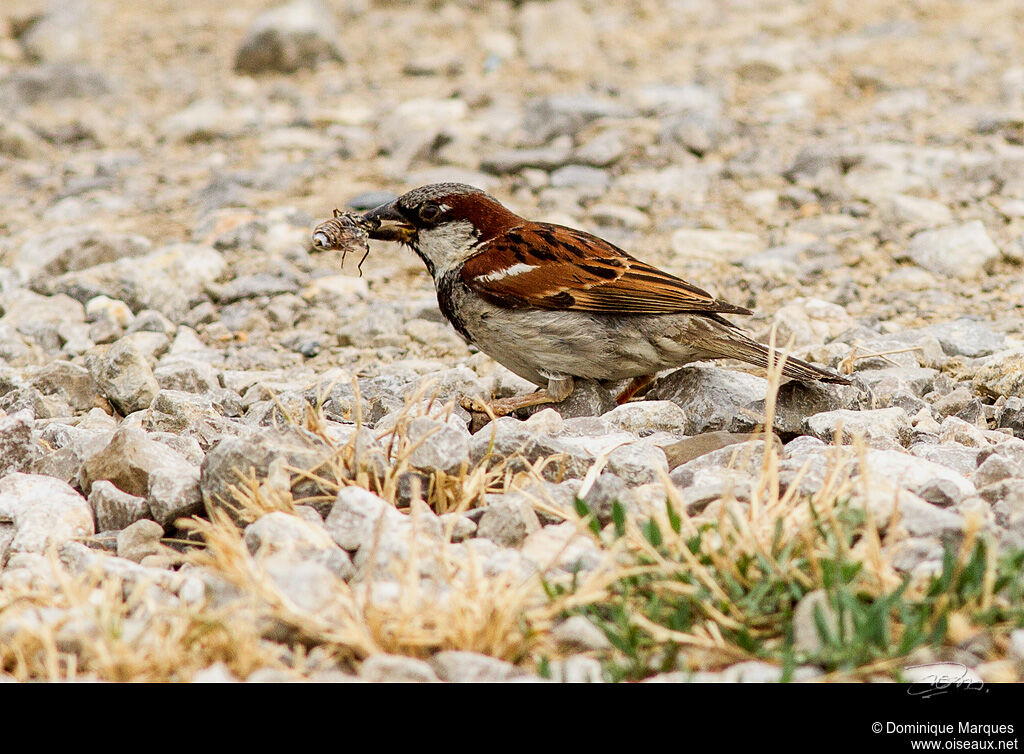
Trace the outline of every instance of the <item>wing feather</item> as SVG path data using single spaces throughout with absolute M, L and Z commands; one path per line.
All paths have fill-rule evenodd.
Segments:
M 686 312 L 751 314 L 749 310 L 717 299 L 698 287 L 637 259 L 610 243 L 581 231 L 551 224 L 529 224 L 509 231 L 486 243 L 480 251 L 465 262 L 461 273 L 463 282 L 491 302 L 506 308 L 566 309 L 618 315 L 681 313 Z

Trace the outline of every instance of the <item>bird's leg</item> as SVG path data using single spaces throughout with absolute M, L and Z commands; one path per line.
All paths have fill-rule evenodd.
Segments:
M 652 382 L 654 375 L 651 374 L 647 375 L 643 375 L 633 378 L 630 382 L 619 394 L 616 398 L 616 403 L 620 405 L 629 401 L 641 390 Z
M 549 403 L 559 403 L 567 399 L 574 389 L 574 382 L 572 376 L 548 377 L 548 386 L 529 394 L 499 399 L 483 406 L 484 413 L 492 413 L 496 417 L 506 415 L 522 408 Z M 480 401 L 475 401 L 471 409 L 480 410 Z

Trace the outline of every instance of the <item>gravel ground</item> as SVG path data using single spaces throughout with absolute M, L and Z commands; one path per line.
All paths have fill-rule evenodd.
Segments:
M 1020 2 L 599 2 L 451 3 L 298 2 L 162 3 L 8 0 L 0 12 L 0 632 L 0 670 L 17 678 L 74 676 L 109 678 L 283 679 L 450 680 L 537 678 L 539 653 L 507 639 L 388 642 L 366 629 L 370 607 L 390 604 L 413 573 L 422 617 L 467 595 L 454 574 L 470 560 L 493 584 L 520 591 L 534 576 L 597 571 L 610 550 L 581 525 L 572 499 L 582 497 L 605 524 L 616 500 L 637 520 L 659 514 L 669 493 L 696 517 L 736 504 L 753 516 L 769 453 L 781 493 L 804 499 L 839 491 L 876 522 L 890 573 L 919 580 L 941 571 L 943 550 L 983 537 L 995 553 L 1024 548 L 1024 7 Z M 453 399 L 512 395 L 533 388 L 461 341 L 442 319 L 423 265 L 407 250 L 375 243 L 363 265 L 310 251 L 310 229 L 336 207 L 366 209 L 415 186 L 445 179 L 480 185 L 523 216 L 585 228 L 755 314 L 743 324 L 765 340 L 773 324 L 798 355 L 852 374 L 853 387 L 784 384 L 773 413 L 766 379 L 717 363 L 663 374 L 642 400 L 616 408 L 608 386 L 584 385 L 566 404 L 481 426 Z M 186 611 L 223 609 L 254 589 L 243 561 L 279 596 L 269 617 L 253 606 L 251 654 L 200 653 L 176 671 L 137 651 L 115 671 L 90 654 L 98 618 L 79 615 L 88 598 L 42 597 L 61 573 L 156 590 L 156 602 Z M 553 614 L 540 620 L 554 662 L 544 673 L 565 680 L 600 680 L 607 639 L 592 624 Z M 782 671 L 770 663 L 690 654 L 663 680 L 777 680 Z M 958 647 L 954 659 L 989 681 L 1016 678 L 1024 634 L 984 650 Z M 341 635 L 339 611 L 361 609 L 363 633 Z M 121 617 L 152 633 L 155 616 L 131 605 Z M 750 437 L 770 421 L 782 448 Z M 37 589 L 31 616 L 18 601 L 23 589 Z M 215 532 L 177 521 L 213 517 Z M 818 678 L 824 666 L 808 661 L 799 677 Z

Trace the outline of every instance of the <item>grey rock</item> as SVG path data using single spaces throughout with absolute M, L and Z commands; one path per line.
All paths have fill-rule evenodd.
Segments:
M 0 532 L 0 542 L 7 544 L 0 554 L 0 564 L 4 564 L 11 555 L 30 552 L 45 554 L 49 548 L 70 540 L 87 537 L 95 532 L 91 510 L 85 498 L 67 484 L 53 477 L 15 472 L 0 477 L 0 521 L 11 522 L 14 530 L 10 540 Z
M 45 395 L 57 396 L 65 402 L 76 412 L 85 412 L 98 405 L 100 394 L 98 388 L 89 371 L 82 367 L 67 361 L 54 361 L 45 365 L 30 368 L 25 371 L 27 383 Z
M 397 519 L 385 519 L 384 524 L 394 522 L 394 526 L 386 525 L 358 550 L 353 560 L 356 571 L 355 580 L 368 582 L 385 581 L 397 582 L 416 577 L 427 582 L 435 582 L 444 577 L 450 567 L 441 556 L 444 528 L 439 518 L 422 501 L 412 501 L 410 515 Z M 452 545 L 454 549 L 463 545 Z
M 543 147 L 506 150 L 490 154 L 481 159 L 481 169 L 497 175 L 502 175 L 517 172 L 526 168 L 538 168 L 548 170 L 552 170 L 567 164 L 571 158 L 571 140 L 563 137 L 555 139 L 548 145 Z
M 326 529 L 335 543 L 345 550 L 352 551 L 358 550 L 361 546 L 372 541 L 380 532 L 401 527 L 405 517 L 390 504 L 377 496 L 358 487 L 346 486 L 339 491 L 337 497 L 325 522 Z
M 19 261 L 36 268 L 47 275 L 56 276 L 72 270 L 79 270 L 125 257 L 143 256 L 152 250 L 152 244 L 147 238 L 138 235 L 114 234 L 93 226 L 62 228 L 28 239 L 19 250 Z
M 113 434 L 113 429 L 92 429 L 82 426 L 82 421 L 76 428 L 54 422 L 47 426 L 40 435 L 40 439 L 47 443 L 53 450 L 36 458 L 29 468 L 32 473 L 51 476 L 78 487 L 81 473 L 87 459 L 107 446 Z
M 978 489 L 978 496 L 994 506 L 1003 504 L 1003 512 L 1010 510 L 1024 510 L 1024 480 L 1008 478 Z
M 77 63 L 50 63 L 27 67 L 18 67 L 0 78 L 0 102 L 10 108 L 33 105 L 42 102 L 74 98 L 94 98 L 109 93 L 111 89 L 108 79 L 99 71 L 86 64 Z
M 655 401 L 651 400 L 626 403 L 615 407 L 600 417 L 614 427 L 644 437 L 657 432 L 665 432 L 683 434 L 686 426 L 686 412 L 672 401 Z
M 207 667 L 197 671 L 193 675 L 191 681 L 193 683 L 211 684 L 230 683 L 239 683 L 239 678 L 222 662 L 216 662 Z
M 513 493 L 502 495 L 487 495 L 487 508 L 478 523 L 477 535 L 490 540 L 502 547 L 519 547 L 528 535 L 541 528 L 537 515 L 529 501 L 520 495 Z
M 962 386 L 956 388 L 948 394 L 937 397 L 933 404 L 934 411 L 943 416 L 955 416 L 970 424 L 975 424 L 982 416 L 983 408 L 979 399 L 975 397 L 971 390 Z
M 150 431 L 158 431 L 182 433 L 198 432 L 205 440 L 209 437 L 202 429 L 215 423 L 217 415 L 210 400 L 193 394 L 174 390 L 161 390 L 154 399 L 143 422 L 143 427 Z
M 583 651 L 611 649 L 611 644 L 603 632 L 589 620 L 580 614 L 564 620 L 553 628 L 551 633 L 553 638 L 563 646 Z
M 984 487 L 1008 479 L 1017 479 L 1024 480 L 1024 465 L 997 454 L 987 456 L 974 473 L 973 480 L 978 487 Z
M 588 507 L 602 524 L 607 524 L 612 518 L 613 504 L 617 502 L 621 504 L 626 501 L 628 493 L 626 482 L 615 474 L 608 472 L 602 472 L 582 497 Z
M 392 192 L 381 190 L 373 190 L 360 193 L 348 200 L 346 204 L 347 208 L 354 211 L 364 212 L 394 201 L 398 196 Z
M 92 355 L 86 360 L 93 379 L 100 390 L 121 413 L 126 415 L 149 407 L 159 390 L 159 386 L 144 354 L 132 339 L 127 337 L 119 340 L 100 353 Z
M 625 481 L 628 485 L 632 486 L 651 483 L 660 481 L 669 471 L 668 463 L 665 452 L 659 447 L 646 443 L 633 443 L 616 448 L 608 455 L 607 470 Z
M 372 683 L 433 683 L 441 681 L 429 663 L 410 657 L 385 654 L 373 654 L 365 659 L 359 669 L 359 678 Z
M 334 495 L 330 490 L 331 485 L 339 483 L 337 467 L 325 465 L 333 453 L 325 441 L 309 432 L 296 427 L 263 430 L 255 434 L 223 439 L 207 453 L 202 463 L 200 485 L 204 504 L 208 510 L 223 509 L 237 521 L 243 521 L 242 509 L 231 488 L 245 487 L 247 480 L 253 480 L 258 484 L 268 483 L 278 494 L 289 494 L 296 500 L 311 499 L 313 505 L 322 515 L 326 514 Z M 324 482 L 317 481 L 317 475 L 322 475 Z M 292 472 L 288 467 L 307 473 Z
M 168 356 L 160 360 L 153 372 L 154 378 L 161 389 L 193 393 L 208 394 L 220 390 L 220 384 L 216 370 L 209 363 L 196 359 L 178 356 Z
M 151 474 L 154 470 L 165 467 L 177 473 L 188 474 L 193 467 L 182 454 L 151 438 L 149 434 L 138 428 L 125 425 L 113 433 L 108 444 L 101 450 L 91 454 L 84 464 L 82 475 L 82 488 L 89 492 L 94 481 L 107 480 L 123 491 L 136 496 L 147 496 Z
M 926 483 L 917 489 L 917 493 L 923 500 L 936 506 L 946 508 L 956 505 L 963 497 L 963 493 L 954 482 L 948 479 L 936 478 Z
M 838 641 L 844 636 L 850 637 L 853 633 L 852 614 L 845 614 L 846 623 L 841 630 L 838 615 L 829 603 L 828 594 L 823 590 L 815 590 L 804 595 L 794 610 L 793 619 L 794 648 L 798 651 L 813 655 L 821 651 L 825 645 L 818 627 L 818 619 L 823 622 L 833 640 Z
M 572 656 L 562 660 L 557 660 L 549 664 L 550 672 L 550 679 L 557 683 L 604 683 L 602 664 L 596 658 L 583 656 Z
M 894 568 L 903 573 L 910 573 L 924 564 L 934 563 L 941 564 L 944 554 L 944 549 L 940 540 L 934 537 L 907 537 L 897 541 L 890 552 L 891 560 Z
M 87 332 L 88 339 L 90 343 L 99 345 L 112 343 L 122 337 L 124 333 L 124 329 L 111 319 L 106 318 L 102 318 L 90 325 Z
M 551 186 L 557 188 L 572 188 L 584 194 L 600 195 L 611 182 L 607 172 L 598 168 L 587 166 L 570 164 L 557 169 L 551 173 L 550 180 Z
M 17 288 L 0 292 L 0 304 L 3 314 L 0 324 L 10 326 L 29 343 L 33 342 L 51 354 L 56 354 L 61 348 L 60 332 L 67 326 L 84 322 L 84 311 L 80 304 L 63 295 L 43 296 L 17 286 Z M 12 334 L 7 340 L 11 355 L 17 356 L 21 349 Z
M 579 446 L 569 441 L 541 433 L 532 432 L 524 423 L 508 417 L 502 417 L 473 435 L 470 445 L 470 459 L 473 464 L 479 463 L 486 458 L 495 463 L 504 462 L 513 470 L 522 470 L 539 459 L 555 456 L 544 468 L 544 477 L 552 481 L 559 481 L 563 478 L 582 478 L 593 463 L 593 457 Z
M 346 580 L 353 578 L 355 569 L 348 555 L 327 538 L 329 547 L 318 547 L 306 548 L 301 545 L 292 548 L 264 550 L 257 550 L 258 561 L 278 587 L 299 607 L 310 612 L 317 612 L 330 605 L 337 598 L 335 579 Z
M 776 398 L 773 427 L 775 431 L 786 434 L 801 434 L 806 430 L 808 417 L 827 412 L 861 407 L 861 392 L 856 385 L 848 386 L 814 382 L 790 381 L 780 386 Z M 750 416 L 758 419 L 758 423 L 764 424 L 765 401 L 762 399 L 749 405 L 748 410 Z
M 1024 673 L 1024 629 L 1016 629 L 1010 632 L 1010 645 L 1008 654 L 1010 659 L 1015 663 L 1019 673 Z
M 267 513 L 246 527 L 245 542 L 251 553 L 263 562 L 273 558 L 283 563 L 291 560 L 294 564 L 301 560 L 312 562 L 326 569 L 337 578 L 344 580 L 351 579 L 355 572 L 348 554 L 337 545 L 328 533 L 318 515 L 309 507 L 315 522 L 281 511 Z
M 414 449 L 409 455 L 408 462 L 412 467 L 429 473 L 439 471 L 454 473 L 464 464 L 469 464 L 470 436 L 464 427 L 455 423 L 448 423 L 425 417 L 420 417 L 413 420 L 408 427 L 408 439 Z
M 674 469 L 670 475 L 672 482 L 683 491 L 683 499 L 689 513 L 697 512 L 712 501 L 731 491 L 735 495 L 744 499 L 751 481 L 760 476 L 764 460 L 765 444 L 764 439 L 753 439 L 745 444 L 732 444 L 704 454 Z
M 663 447 L 671 470 L 694 459 L 722 448 L 732 445 L 744 443 L 751 440 L 763 439 L 763 433 L 733 433 L 721 431 L 703 433 Z M 781 440 L 773 436 L 775 441 L 781 450 Z
M 623 228 L 629 230 L 637 230 L 647 227 L 651 221 L 651 217 L 641 210 L 625 205 L 604 203 L 598 203 L 588 207 L 588 214 L 594 223 L 601 226 Z
M 406 397 L 421 391 L 423 396 L 439 405 L 465 398 L 479 397 L 486 398 L 486 388 L 473 371 L 465 367 L 457 367 L 432 373 L 397 390 L 399 396 Z
M 102 450 L 92 455 L 86 460 L 81 473 L 83 489 L 91 492 L 93 482 L 103 479 L 110 481 L 119 489 L 132 495 L 148 498 L 151 515 L 162 525 L 169 525 L 178 517 L 190 515 L 201 509 L 198 481 L 198 469 L 179 452 L 153 439 L 142 430 L 125 426 L 115 432 L 109 444 Z
M 161 554 L 165 552 L 165 548 L 160 541 L 164 533 L 164 528 L 152 520 L 139 520 L 125 528 L 117 536 L 117 549 L 118 557 L 138 563 L 148 556 Z
M 161 567 L 150 567 L 119 557 L 114 557 L 94 550 L 77 541 L 67 541 L 57 548 L 60 564 L 72 574 L 98 574 L 122 582 L 130 589 L 142 583 L 147 587 L 146 596 L 159 603 L 176 608 L 181 605 L 174 598 L 178 595 L 191 598 L 192 606 L 201 598 L 202 584 L 197 576 L 189 576 Z
M 95 519 L 97 531 L 107 531 L 124 529 L 139 520 L 149 518 L 150 514 L 147 498 L 123 492 L 110 482 L 105 480 L 98 480 L 93 483 L 88 500 Z
M 267 556 L 283 552 L 309 553 L 324 550 L 335 550 L 337 546 L 321 523 L 310 522 L 297 515 L 293 515 L 280 511 L 275 511 L 265 515 L 246 527 L 243 538 L 250 554 Z M 320 518 L 314 513 L 318 522 Z
M 591 571 L 598 567 L 602 561 L 602 551 L 591 538 L 579 532 L 575 523 L 570 520 L 563 523 L 547 525 L 529 535 L 520 549 L 523 558 L 548 574 L 554 576 Z
M 447 650 L 435 654 L 428 662 L 442 681 L 457 683 L 474 683 L 505 682 L 525 676 L 525 672 L 511 664 L 488 656 L 471 652 Z
M 905 194 L 895 194 L 881 197 L 876 203 L 879 207 L 881 217 L 886 221 L 913 231 L 948 225 L 953 222 L 952 213 L 946 205 L 936 201 Z
M 663 144 L 678 144 L 694 154 L 702 157 L 718 148 L 723 139 L 732 131 L 732 124 L 721 116 L 718 110 L 706 110 L 689 112 L 664 118 L 658 141 Z
M 150 438 L 170 448 L 178 453 L 194 466 L 200 466 L 205 454 L 195 439 L 189 436 L 167 432 L 156 431 L 149 433 Z M 125 422 L 123 426 L 134 426 L 134 422 Z
M 166 338 L 171 339 L 175 337 L 177 329 L 173 323 L 159 311 L 144 309 L 134 316 L 126 328 L 126 333 L 130 334 L 136 332 L 154 332 L 162 334 Z
M 671 240 L 672 247 L 680 256 L 701 259 L 722 259 L 734 262 L 763 250 L 763 242 L 757 235 L 743 232 L 703 229 L 684 228 L 673 232 Z
M 446 513 L 439 517 L 441 521 L 448 538 L 453 542 L 460 542 L 474 536 L 478 529 L 478 525 L 476 521 L 465 515 L 457 513 Z
M 974 365 L 972 381 L 975 390 L 982 394 L 995 398 L 1006 396 L 1007 398 L 1024 396 L 1024 348 L 1013 348 L 979 359 Z
M 865 384 L 878 401 L 889 403 L 902 391 L 918 397 L 922 396 L 931 391 L 935 380 L 939 373 L 938 370 L 915 366 L 899 366 L 880 369 L 863 370 L 857 373 L 857 378 Z
M 90 4 L 81 0 L 51 0 L 45 12 L 33 19 L 18 38 L 30 59 L 51 62 L 78 62 L 88 55 L 90 44 L 98 41 L 98 31 Z
M 955 443 L 932 444 L 922 443 L 916 443 L 909 448 L 909 452 L 916 457 L 922 458 L 955 471 L 965 477 L 972 475 L 978 466 L 979 449 L 966 447 Z
M 33 413 L 27 410 L 21 410 L 0 418 L 0 477 L 16 471 L 26 471 L 42 456 L 42 450 L 37 444 L 33 436 Z
M 537 407 L 528 408 L 523 413 L 532 415 L 548 408 L 552 409 L 564 418 L 600 416 L 612 409 L 616 405 L 614 397 L 608 390 L 599 383 L 593 380 L 576 380 L 574 392 L 565 400 L 559 403 L 547 404 Z
M 792 182 L 803 180 L 817 182 L 822 174 L 828 174 L 836 180 L 843 170 L 840 150 L 833 143 L 825 142 L 805 145 L 798 152 L 792 162 L 783 174 L 786 179 Z
M 177 519 L 186 517 L 202 512 L 203 501 L 200 489 L 200 472 L 198 467 L 192 465 L 182 466 L 176 464 L 160 466 L 151 470 L 149 477 L 148 493 L 149 507 L 153 518 L 162 525 L 168 526 L 174 523 Z
M 984 429 L 955 416 L 946 416 L 939 426 L 938 438 L 941 443 L 957 443 L 978 448 L 984 448 L 989 446 L 993 440 L 1003 440 L 1006 436 L 1000 433 L 994 435 L 992 431 Z
M 48 155 L 48 148 L 44 141 L 26 124 L 12 119 L 0 125 L 0 154 L 19 159 L 45 159 Z
M 748 661 L 731 665 L 720 674 L 722 682 L 735 683 L 779 683 L 783 677 L 783 668 L 769 663 L 758 661 Z M 821 674 L 817 669 L 806 667 L 797 667 L 793 674 L 794 681 L 807 680 Z
M 857 362 L 858 373 L 862 370 L 884 369 L 894 365 L 904 367 L 922 367 L 940 369 L 948 359 L 934 334 L 921 330 L 905 330 L 880 336 L 870 336 L 862 339 L 857 332 L 842 334 L 837 340 L 855 345 L 858 353 L 862 355 Z M 871 354 L 884 354 L 884 358 L 880 356 L 871 356 Z
M 992 241 L 981 221 L 976 220 L 957 226 L 952 226 L 918 233 L 912 238 L 907 250 L 907 256 L 917 265 L 937 275 L 966 279 L 977 275 L 999 257 L 999 250 Z
M 555 136 L 574 136 L 586 125 L 600 118 L 622 117 L 631 114 L 628 108 L 615 102 L 587 94 L 578 95 L 551 95 L 531 101 L 526 105 L 526 116 L 524 122 L 524 131 L 531 134 L 543 144 Z
M 680 369 L 660 379 L 648 393 L 648 397 L 655 400 L 669 400 L 685 410 L 687 418 L 685 433 L 691 435 L 713 430 L 746 431 L 753 429 L 757 422 L 756 412 L 749 408 L 764 400 L 767 390 L 767 381 L 762 378 L 741 372 L 713 367 L 693 366 Z
M 343 61 L 344 57 L 336 42 L 338 32 L 331 10 L 318 0 L 296 0 L 265 12 L 258 17 L 236 53 L 234 67 L 238 73 L 258 74 L 278 72 L 290 73 L 303 68 L 312 68 L 322 61 Z
M 860 473 L 866 473 L 919 495 L 921 491 L 939 480 L 947 483 L 946 489 L 954 496 L 953 505 L 977 493 L 974 484 L 955 471 L 936 463 L 895 450 L 871 450 L 867 451 L 864 460 L 864 467 Z
M 299 288 L 298 280 L 293 276 L 282 274 L 277 275 L 262 272 L 255 274 L 234 278 L 219 291 L 218 299 L 221 304 L 229 304 L 245 299 L 297 292 Z
M 931 326 L 925 330 L 935 335 L 944 351 L 951 356 L 965 356 L 973 358 L 990 355 L 1005 348 L 1006 337 L 992 330 L 986 323 L 967 317 L 962 317 L 956 320 Z
M 910 419 L 902 408 L 889 408 L 863 411 L 837 410 L 814 415 L 807 419 L 807 424 L 810 434 L 826 442 L 831 442 L 838 432 L 840 444 L 849 444 L 859 437 L 863 438 L 870 447 L 883 449 L 899 447 L 910 437 Z
M 577 147 L 573 154 L 574 161 L 587 165 L 599 167 L 607 167 L 620 159 L 626 151 L 626 136 L 622 131 L 608 129 L 600 132 Z
M 203 245 L 182 243 L 161 247 L 144 256 L 96 265 L 84 270 L 72 271 L 51 279 L 33 279 L 33 288 L 45 294 L 63 293 L 78 301 L 84 303 L 100 295 L 124 302 L 134 311 L 149 309 L 160 311 L 173 322 L 182 322 L 199 300 L 206 297 L 205 287 L 223 274 L 226 264 L 224 257 L 214 249 Z
M 931 504 L 916 496 L 905 496 L 901 495 L 898 504 L 902 525 L 912 536 L 923 537 L 941 537 L 951 535 L 961 535 L 965 529 L 965 522 L 962 516 L 951 511 Z
M 996 426 L 1000 428 L 1006 428 L 1011 429 L 1017 438 L 1024 439 L 1024 400 L 1016 396 L 1012 396 L 1007 398 L 1004 404 L 997 409 L 996 418 Z

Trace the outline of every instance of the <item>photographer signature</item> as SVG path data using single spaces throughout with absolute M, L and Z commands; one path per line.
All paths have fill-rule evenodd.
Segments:
M 929 699 L 953 691 L 985 691 L 985 684 L 976 674 L 963 664 L 946 662 L 907 666 L 903 671 L 919 670 L 929 668 L 934 669 L 932 673 L 914 673 L 914 679 L 908 687 L 908 695 Z

